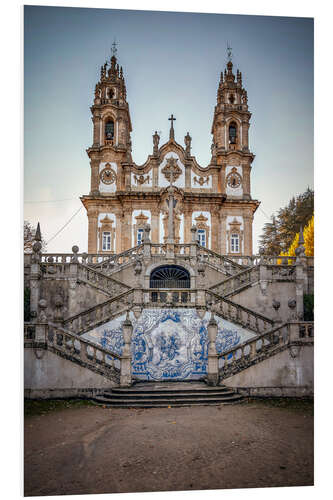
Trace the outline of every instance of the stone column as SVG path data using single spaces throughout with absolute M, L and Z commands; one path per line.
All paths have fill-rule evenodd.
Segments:
M 253 216 L 251 215 L 245 215 L 243 216 L 244 226 L 244 255 L 252 256 L 253 251 L 252 246 L 252 228 Z
M 97 159 L 91 159 L 90 165 L 91 167 L 91 188 L 90 195 L 99 194 L 99 160 Z
M 132 208 L 124 205 L 123 210 L 123 215 L 121 219 L 121 251 L 124 251 L 132 247 Z
M 127 316 L 125 320 L 122 325 L 122 329 L 124 341 L 124 345 L 123 352 L 121 357 L 120 376 L 120 387 L 130 387 L 132 384 L 132 375 L 131 362 L 132 358 L 131 353 L 131 343 L 133 328 L 132 323 L 129 318 L 127 312 Z
M 220 240 L 220 250 L 222 255 L 226 255 L 227 251 L 227 232 L 226 227 L 227 215 L 223 213 L 221 213 L 220 216 L 221 223 L 220 224 L 221 233 Z
M 36 241 L 33 245 L 33 252 L 31 260 L 30 277 L 30 314 L 34 322 L 38 321 L 37 320 L 38 310 L 38 306 L 40 295 L 40 288 L 41 284 L 40 281 L 41 277 L 40 258 L 41 257 L 40 252 L 42 245 L 40 241 Z
M 115 211 L 116 226 L 115 235 L 116 240 L 115 245 L 114 252 L 118 254 L 119 253 L 121 253 L 122 249 L 122 226 L 123 214 L 117 211 Z
M 98 220 L 98 210 L 94 208 L 88 208 L 88 253 L 97 253 L 97 240 Z
M 243 198 L 248 200 L 252 198 L 251 197 L 250 190 L 251 192 L 250 183 L 250 178 L 251 166 L 247 165 L 243 165 L 242 167 L 243 173 Z
M 160 217 L 160 213 L 159 209 L 155 208 L 154 207 L 151 211 L 151 239 L 152 243 L 154 243 L 159 244 L 160 234 L 159 228 L 160 229 L 159 225 Z
M 93 125 L 93 147 L 98 147 L 100 142 L 100 115 L 95 115 L 92 117 Z
M 79 250 L 78 246 L 74 245 L 72 248 L 73 254 L 70 265 L 69 278 L 68 301 L 68 315 L 71 316 L 79 312 L 78 307 L 77 295 L 76 293 L 78 273 L 78 259 L 77 254 Z M 77 332 L 72 332 L 75 333 Z
M 221 237 L 220 232 L 220 211 L 218 207 L 214 207 L 211 211 L 211 248 L 214 252 L 219 253 L 220 253 L 220 241 Z
M 226 124 L 225 120 L 222 120 L 221 123 L 221 147 L 225 149 L 226 148 L 225 133 L 226 128 L 225 125 Z
M 45 299 L 40 299 L 39 302 L 39 308 L 38 323 L 36 326 L 35 337 L 35 341 L 38 342 L 45 343 L 47 339 L 46 340 L 47 321 L 47 317 L 45 312 L 47 305 L 47 303 Z
M 207 381 L 208 385 L 216 386 L 219 382 L 218 357 L 216 350 L 216 338 L 218 329 L 216 321 L 212 312 L 211 317 L 207 328 L 209 341 L 208 358 Z
M 188 207 L 184 207 L 184 243 L 191 243 L 192 240 L 191 235 L 192 215 L 192 208 Z
M 190 162 L 186 162 L 185 165 L 185 189 L 191 189 L 191 164 Z
M 220 172 L 220 178 L 221 188 L 221 192 L 222 194 L 226 194 L 226 186 L 225 181 L 226 175 L 226 165 L 224 164 L 222 164 Z
M 143 254 L 145 259 L 150 259 L 151 255 L 151 242 L 149 237 L 150 231 L 150 226 L 149 224 L 145 224 L 144 229 L 144 233 L 143 246 L 144 244 L 143 250 Z
M 244 148 L 248 149 L 248 137 L 249 123 L 245 121 L 242 121 L 242 148 Z

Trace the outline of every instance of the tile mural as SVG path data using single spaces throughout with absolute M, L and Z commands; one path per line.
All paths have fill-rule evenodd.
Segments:
M 207 374 L 208 351 L 208 336 L 207 327 L 210 317 L 210 313 L 206 312 L 202 319 L 198 315 L 196 309 L 166 309 L 144 309 L 139 319 L 135 318 L 133 313 L 129 313 L 133 326 L 132 347 L 132 372 L 134 377 L 143 380 L 195 380 L 203 378 Z M 122 325 L 126 315 L 123 315 L 85 334 L 84 337 L 114 352 L 121 354 L 123 346 Z M 217 351 L 221 352 L 253 336 L 252 332 L 221 318 L 216 315 L 218 330 L 216 345 Z

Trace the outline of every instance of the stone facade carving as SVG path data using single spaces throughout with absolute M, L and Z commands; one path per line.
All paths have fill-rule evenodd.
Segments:
M 192 219 L 186 215 L 198 211 L 217 212 L 211 232 L 210 249 L 216 252 L 231 254 L 229 236 L 225 227 L 225 218 L 236 214 L 242 217 L 249 216 L 247 226 L 240 235 L 242 243 L 238 253 L 250 255 L 252 251 L 252 218 L 260 202 L 251 199 L 250 186 L 250 171 L 254 155 L 249 151 L 248 132 L 251 115 L 248 108 L 247 95 L 241 78 L 235 79 L 232 62 L 228 62 L 225 78 L 221 77 L 219 84 L 212 128 L 212 161 L 206 166 L 200 166 L 192 154 L 192 139 L 188 131 L 184 139 L 184 147 L 176 142 L 175 117 L 171 115 L 169 140 L 164 144 L 160 145 L 160 135 L 156 130 L 153 136 L 153 154 L 149 156 L 143 165 L 137 165 L 132 158 L 131 136 L 132 128 L 124 75 L 114 54 L 107 65 L 102 66 L 100 79 L 95 88 L 94 104 L 91 108 L 93 122 L 93 144 L 87 151 L 91 164 L 91 179 L 90 194 L 82 196 L 81 200 L 87 211 L 89 223 L 88 232 L 88 251 L 95 253 L 103 253 L 96 216 L 92 214 L 123 213 L 113 235 L 112 251 L 118 253 L 131 249 L 134 228 L 133 212 L 148 210 L 152 215 L 152 243 L 162 243 L 160 226 L 162 217 L 167 214 L 161 206 L 164 189 L 171 179 L 170 171 L 174 170 L 172 182 L 178 189 L 182 199 L 180 203 L 177 197 L 177 217 L 184 217 L 177 240 L 190 244 Z M 227 174 L 226 168 L 241 166 L 242 174 L 235 172 Z M 227 194 L 226 186 L 235 192 Z M 176 217 L 175 226 L 180 221 Z M 104 166 L 99 172 L 100 165 Z

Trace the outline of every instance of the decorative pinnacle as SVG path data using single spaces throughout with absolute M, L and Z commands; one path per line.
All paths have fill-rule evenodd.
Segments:
M 304 240 L 303 231 L 302 225 L 300 226 L 299 239 L 298 246 L 302 245 L 304 244 Z
M 38 223 L 35 236 L 35 241 L 40 241 L 42 240 L 41 235 L 40 224 L 38 221 Z
M 117 43 L 115 38 L 114 41 L 111 46 L 111 50 L 112 56 L 116 57 L 117 53 Z
M 232 48 L 229 43 L 228 41 L 227 44 L 227 53 L 228 61 L 230 61 L 231 63 L 232 59 Z

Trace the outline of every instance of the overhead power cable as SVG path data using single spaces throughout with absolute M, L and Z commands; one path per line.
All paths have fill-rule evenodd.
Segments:
M 81 206 L 62 227 L 62 228 L 49 239 L 46 244 L 48 244 L 59 234 L 63 231 L 63 230 L 73 219 L 80 211 L 83 207 L 84 206 Z
M 67 201 L 77 200 L 77 198 L 71 198 L 69 199 L 52 200 L 48 200 L 30 201 L 25 201 L 24 204 L 42 203 L 51 203 Z

